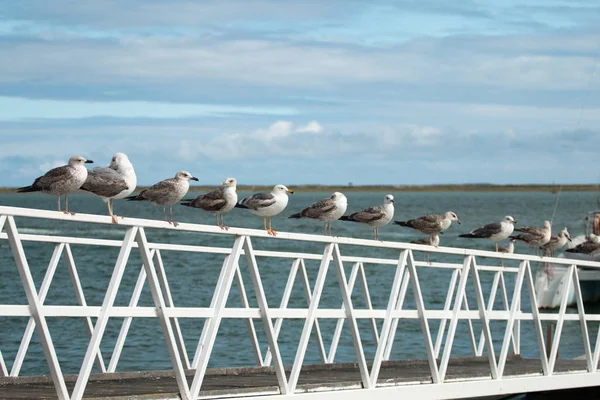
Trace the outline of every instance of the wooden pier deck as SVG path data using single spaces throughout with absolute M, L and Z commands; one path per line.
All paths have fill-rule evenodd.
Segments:
M 97 399 L 133 398 L 139 399 L 179 398 L 179 391 L 172 371 L 156 371 L 154 372 L 132 372 L 92 375 L 86 389 L 84 398 Z M 204 398 L 280 394 L 274 370 L 270 367 L 208 369 L 200 395 Z M 309 392 L 330 390 L 355 389 L 362 387 L 358 365 L 353 363 L 337 363 L 339 364 L 311 365 L 303 366 L 296 392 Z M 53 399 L 57 398 L 53 383 L 49 377 L 42 376 L 0 377 L 0 399 L 29 399 L 34 398 Z M 384 361 L 378 380 L 378 386 L 387 386 L 432 383 L 428 364 L 426 360 Z M 490 377 L 488 357 L 470 357 L 450 359 L 446 381 L 455 381 L 479 379 Z M 540 361 L 536 359 L 524 359 L 518 356 L 509 358 L 506 365 L 504 377 L 508 379 L 522 375 L 542 374 Z M 555 373 L 565 372 L 586 371 L 586 360 L 557 360 Z M 71 391 L 76 379 L 76 375 L 65 375 L 67 385 Z M 188 371 L 188 379 L 191 383 L 193 371 Z

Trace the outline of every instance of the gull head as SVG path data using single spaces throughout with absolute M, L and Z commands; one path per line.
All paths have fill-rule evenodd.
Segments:
M 455 221 L 459 224 L 461 224 L 461 223 L 458 217 L 455 212 L 449 211 L 445 213 L 445 218 L 450 220 L 451 221 Z
M 330 199 L 334 201 L 337 204 L 342 204 L 347 205 L 347 199 L 345 195 L 343 193 L 339 192 L 334 192 L 330 197 Z
M 226 180 L 221 183 L 221 187 L 226 188 L 231 188 L 236 189 L 237 184 L 237 180 L 234 178 L 227 178 Z
M 277 185 L 273 188 L 272 193 L 275 194 L 288 193 L 292 194 L 294 193 L 293 191 L 289 189 L 284 185 L 278 184 L 280 185 Z
M 564 227 L 559 234 L 559 236 L 561 236 L 565 238 L 569 241 L 573 241 L 572 240 L 569 233 L 567 229 L 567 227 Z
M 546 220 L 545 222 L 544 220 L 544 228 L 549 229 L 551 229 L 551 225 L 550 221 Z
M 390 194 L 387 194 L 384 198 L 384 205 L 393 204 L 394 202 L 394 196 Z
M 592 233 L 590 233 L 589 237 L 588 235 L 588 240 L 591 242 L 596 243 L 600 243 L 600 238 L 596 235 Z
M 130 167 L 132 168 L 133 166 L 130 161 L 128 157 L 125 153 L 120 152 L 116 152 L 113 156 L 109 165 L 109 168 L 118 169 L 120 169 Z
M 176 175 L 175 178 L 179 180 L 189 181 L 191 180 L 198 181 L 198 178 L 195 177 L 190 174 L 189 172 L 185 171 L 181 170 L 183 171 L 179 171 Z
M 71 156 L 68 163 L 69 166 L 73 167 L 86 164 L 87 163 L 93 163 L 93 161 L 92 160 L 88 160 L 81 156 Z
M 517 221 L 511 216 L 508 215 L 504 217 L 503 221 L 505 222 L 512 223 L 513 225 L 517 223 Z

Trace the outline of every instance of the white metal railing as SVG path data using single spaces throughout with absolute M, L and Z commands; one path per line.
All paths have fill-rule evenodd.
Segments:
M 447 385 L 446 376 L 459 321 L 467 321 L 472 352 L 477 356 L 488 356 L 491 382 L 503 380 L 508 353 L 521 354 L 521 321 L 533 321 L 543 376 L 553 377 L 564 321 L 580 321 L 587 371 L 592 382 L 598 382 L 597 366 L 600 355 L 600 329 L 592 349 L 587 323 L 600 320 L 600 314 L 585 313 L 577 267 L 600 268 L 600 262 L 539 257 L 521 254 L 504 254 L 470 249 L 435 247 L 402 243 L 281 232 L 273 239 L 263 231 L 235 228 L 225 231 L 215 226 L 181 223 L 176 228 L 161 221 L 127 218 L 120 221 L 120 226 L 127 228 L 123 240 L 115 240 L 20 233 L 14 217 L 88 223 L 111 226 L 111 217 L 84 214 L 70 215 L 49 211 L 0 206 L 0 241 L 8 241 L 27 300 L 27 305 L 0 304 L 0 317 L 28 317 L 29 321 L 10 372 L 0 352 L 0 376 L 18 376 L 35 329 L 38 334 L 59 399 L 81 399 L 94 365 L 102 372 L 115 372 L 130 329 L 132 318 L 156 318 L 162 329 L 182 399 L 198 398 L 221 321 L 225 318 L 246 319 L 254 357 L 259 366 L 273 365 L 282 396 L 295 393 L 311 334 L 315 333 L 322 363 L 334 363 L 345 322 L 349 327 L 364 390 L 376 388 L 382 362 L 390 359 L 399 323 L 403 320 L 415 320 L 420 323 L 433 384 Z M 178 307 L 173 300 L 162 257 L 164 251 L 223 255 L 224 259 L 209 307 Z M 47 324 L 48 317 L 77 317 L 85 319 L 90 340 L 72 394 L 68 392 Z M 79 245 L 120 248 L 102 305 L 87 305 L 71 247 Z M 567 289 L 558 313 L 539 313 L 536 301 L 531 262 L 550 262 L 568 267 L 566 286 L 574 285 L 578 314 L 567 314 Z M 291 267 L 279 307 L 268 307 L 257 257 L 291 259 Z M 201 235 L 211 234 L 226 235 L 236 238 L 231 248 L 148 242 L 146 229 L 178 230 Z M 453 271 L 443 307 L 439 310 L 426 308 L 418 272 L 422 268 L 444 269 Z M 373 307 L 364 265 L 392 266 L 395 270 L 386 308 Z M 44 305 L 45 300 L 61 257 L 65 257 L 78 305 Z M 283 320 L 292 318 L 305 320 L 289 378 L 285 372 L 278 340 Z M 33 280 L 23 242 L 52 243 L 55 248 L 39 290 Z M 142 265 L 128 306 L 115 306 L 115 300 L 132 250 L 140 253 Z M 254 238 L 321 244 L 324 250 L 321 254 L 262 250 L 254 250 Z M 343 303 L 338 308 L 321 308 L 320 302 L 328 270 L 333 264 Z M 204 318 L 205 323 L 190 361 L 179 322 L 182 318 Z M 99 350 L 110 318 L 125 318 L 109 361 Z M 378 248 L 396 252 L 397 258 L 384 258 L 341 255 L 340 245 L 359 249 Z M 367 320 L 376 349 L 373 360 L 366 361 L 358 320 Z M 239 263 L 241 257 L 245 258 L 258 306 L 250 307 Z M 303 308 L 288 308 L 289 299 L 299 273 L 307 305 Z M 462 263 L 415 261 L 414 252 L 451 256 L 462 259 Z M 325 347 L 319 319 L 337 319 L 329 350 Z M 500 349 L 495 349 L 490 326 L 491 321 L 506 321 L 506 326 Z M 542 321 L 554 321 L 557 327 L 547 356 Z M 241 307 L 235 308 L 225 306 L 234 280 L 240 292 Z M 154 307 L 137 306 L 145 283 L 150 287 Z M 518 262 L 518 267 L 478 265 L 478 258 Z M 319 260 L 320 266 L 312 288 L 305 263 L 306 260 Z M 261 320 L 268 347 L 263 355 L 253 320 Z M 358 283 L 367 308 L 355 308 L 351 294 Z M 494 273 L 489 296 L 483 291 L 481 272 Z M 469 283 L 474 287 L 476 308 L 470 310 L 466 289 Z M 406 309 L 405 302 L 410 285 L 415 303 L 414 309 Z M 430 320 L 439 320 L 439 329 L 434 341 L 429 324 Z M 530 311 L 523 309 L 523 285 L 529 293 Z M 184 372 L 189 369 L 195 370 L 190 386 Z M 512 289 L 507 284 L 506 273 L 514 276 Z M 344 264 L 353 266 L 347 278 Z M 498 302 L 503 306 L 494 310 Z M 377 321 L 383 321 L 379 330 Z

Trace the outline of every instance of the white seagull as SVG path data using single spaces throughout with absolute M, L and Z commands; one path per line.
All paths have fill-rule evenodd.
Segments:
M 170 215 L 169 224 L 178 225 L 173 219 L 172 205 L 180 201 L 187 193 L 189 189 L 189 181 L 191 180 L 198 181 L 198 178 L 194 177 L 187 171 L 178 171 L 174 178 L 167 179 L 157 183 L 149 188 L 142 191 L 136 196 L 131 196 L 127 197 L 127 200 L 132 201 L 149 201 L 153 204 L 163 206 L 163 213 L 166 222 L 166 212 L 165 207 L 169 205 L 170 211 Z
M 510 238 L 508 243 L 507 246 L 502 246 L 497 249 L 497 252 L 508 254 L 513 254 L 514 252 L 514 245 L 516 241 L 516 239 L 512 238 Z
M 276 236 L 277 232 L 272 229 L 271 224 L 271 218 L 284 210 L 289 202 L 288 193 L 293 194 L 294 192 L 283 185 L 279 184 L 274 187 L 271 192 L 261 192 L 245 198 L 235 205 L 235 207 L 248 209 L 253 215 L 263 216 L 264 228 L 270 235 Z M 268 220 L 268 229 L 267 226 L 267 218 Z
M 112 218 L 112 222 L 118 224 L 118 216 L 113 213 L 113 199 L 122 199 L 128 196 L 135 190 L 137 183 L 136 175 L 133 166 L 125 153 L 118 152 L 113 155 L 111 162 L 107 167 L 97 167 L 88 172 L 87 178 L 85 182 L 81 187 L 82 190 L 90 192 L 102 198 L 107 204 L 109 214 Z
M 57 196 L 58 206 L 58 211 L 61 211 L 61 196 L 65 194 L 65 209 L 64 213 L 74 215 L 74 212 L 69 212 L 68 201 L 68 195 L 79 190 L 86 180 L 88 175 L 88 169 L 83 165 L 94 161 L 88 160 L 81 156 L 72 156 L 69 160 L 68 165 L 58 167 L 52 169 L 42 176 L 37 178 L 32 185 L 19 188 L 18 192 L 24 193 L 29 192 L 41 192 Z
M 502 221 L 488 224 L 480 228 L 474 230 L 467 234 L 462 234 L 458 237 L 467 238 L 481 238 L 488 239 L 495 242 L 496 247 L 496 251 L 498 251 L 498 242 L 507 238 L 514 232 L 514 226 L 517 221 L 511 216 L 505 216 Z
M 227 230 L 230 227 L 224 225 L 223 214 L 233 209 L 237 203 L 238 197 L 236 190 L 237 186 L 237 180 L 234 178 L 227 178 L 220 186 L 218 189 L 203 195 L 198 196 L 192 200 L 186 200 L 180 204 L 188 207 L 197 208 L 214 213 L 216 217 L 216 225 L 223 229 Z
M 331 235 L 331 222 L 339 219 L 346 212 L 347 206 L 347 198 L 342 192 L 334 192 L 331 196 L 315 203 L 300 212 L 287 217 L 293 219 L 306 218 L 313 219 L 325 222 L 324 229 L 324 235 Z
M 394 197 L 390 194 L 385 196 L 383 205 L 373 206 L 358 212 L 352 214 L 348 216 L 342 216 L 339 220 L 358 222 L 370 226 L 374 228 L 374 239 L 378 241 L 378 228 L 388 224 L 394 216 Z

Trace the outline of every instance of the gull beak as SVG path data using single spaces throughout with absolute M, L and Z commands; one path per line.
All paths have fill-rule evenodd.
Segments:
M 289 189 L 285 191 L 290 194 L 294 194 L 294 191 Z
M 456 222 L 459 224 L 461 224 L 460 220 L 457 219 Z
M 512 221 L 513 225 L 517 225 L 515 224 L 519 221 L 516 220 L 514 220 Z
M 86 164 L 91 163 L 95 163 L 91 160 L 86 160 L 85 162 Z
M 196 177 L 191 177 L 190 180 L 198 181 L 200 180 Z
M 570 236 L 567 236 L 568 241 L 571 242 L 572 240 Z

